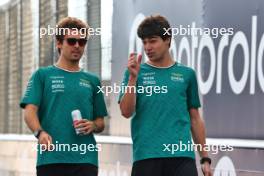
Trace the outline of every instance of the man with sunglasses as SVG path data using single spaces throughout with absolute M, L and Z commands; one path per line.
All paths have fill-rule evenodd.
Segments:
M 79 66 L 79 63 L 84 51 L 88 36 L 80 31 L 88 31 L 88 25 L 78 19 L 70 17 L 66 17 L 59 22 L 57 26 L 60 32 L 56 33 L 56 44 L 59 54 L 59 59 L 55 64 L 47 67 L 39 68 L 32 76 L 29 82 L 24 96 L 21 101 L 20 106 L 25 109 L 25 121 L 38 140 L 37 176 L 98 176 L 98 152 L 102 148 L 96 142 L 93 133 L 98 133 L 103 131 L 104 127 L 104 118 L 107 114 L 106 106 L 104 101 L 103 94 L 98 90 L 101 85 L 99 78 L 91 73 L 83 71 Z M 76 110 L 81 112 L 77 114 L 83 118 L 73 123 L 72 115 L 75 115 Z

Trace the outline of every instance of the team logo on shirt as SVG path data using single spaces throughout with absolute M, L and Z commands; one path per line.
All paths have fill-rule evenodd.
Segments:
M 91 87 L 90 81 L 84 79 L 80 79 L 79 82 L 79 86 L 88 88 L 92 88 Z
M 50 77 L 51 81 L 51 85 L 52 93 L 59 92 L 64 92 L 65 87 L 64 82 L 64 76 L 52 76 Z
M 171 80 L 175 82 L 182 82 L 183 84 L 184 80 L 183 75 L 179 73 L 171 73 Z
M 151 72 L 147 73 L 142 73 L 143 85 L 155 85 L 156 84 L 155 77 L 154 79 L 155 72 Z

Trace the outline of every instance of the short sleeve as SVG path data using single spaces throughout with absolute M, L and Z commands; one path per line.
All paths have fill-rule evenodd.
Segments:
M 129 72 L 126 68 L 125 74 L 124 72 L 123 80 L 121 84 L 121 87 L 126 86 L 127 86 L 129 77 Z M 124 94 L 124 92 L 122 91 L 120 91 L 118 99 L 118 102 L 119 104 Z
M 101 84 L 99 79 L 97 79 L 96 87 L 95 90 L 93 98 L 94 102 L 93 107 L 93 118 L 96 119 L 98 117 L 103 117 L 107 116 L 107 112 L 106 105 L 104 99 L 104 97 L 102 93 L 99 88 L 101 88 Z
M 194 70 L 192 70 L 190 74 L 189 85 L 188 83 L 187 94 L 187 101 L 188 109 L 193 108 L 197 108 L 201 107 L 199 96 L 198 89 L 198 85 L 196 75 Z
M 33 104 L 39 107 L 41 102 L 43 90 L 43 84 L 41 80 L 40 72 L 41 71 L 37 70 L 32 75 L 29 81 L 25 92 L 23 97 L 21 99 L 20 106 L 21 108 L 25 108 L 27 104 Z

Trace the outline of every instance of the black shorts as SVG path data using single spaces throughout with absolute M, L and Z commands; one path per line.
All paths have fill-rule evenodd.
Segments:
M 195 160 L 191 158 L 185 157 L 175 157 L 171 158 L 159 158 L 147 159 L 134 162 L 132 170 L 132 176 L 198 176 Z
M 37 176 L 97 176 L 98 174 L 98 167 L 94 165 L 87 163 L 80 163 L 73 164 L 69 163 L 60 163 L 56 164 L 52 164 L 37 166 Z

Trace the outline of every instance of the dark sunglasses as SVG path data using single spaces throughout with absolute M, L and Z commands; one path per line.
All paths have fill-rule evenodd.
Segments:
M 79 46 L 81 46 L 81 47 L 85 45 L 87 43 L 87 39 L 83 39 L 69 38 L 64 39 L 66 40 L 69 45 L 74 46 L 78 41 Z

